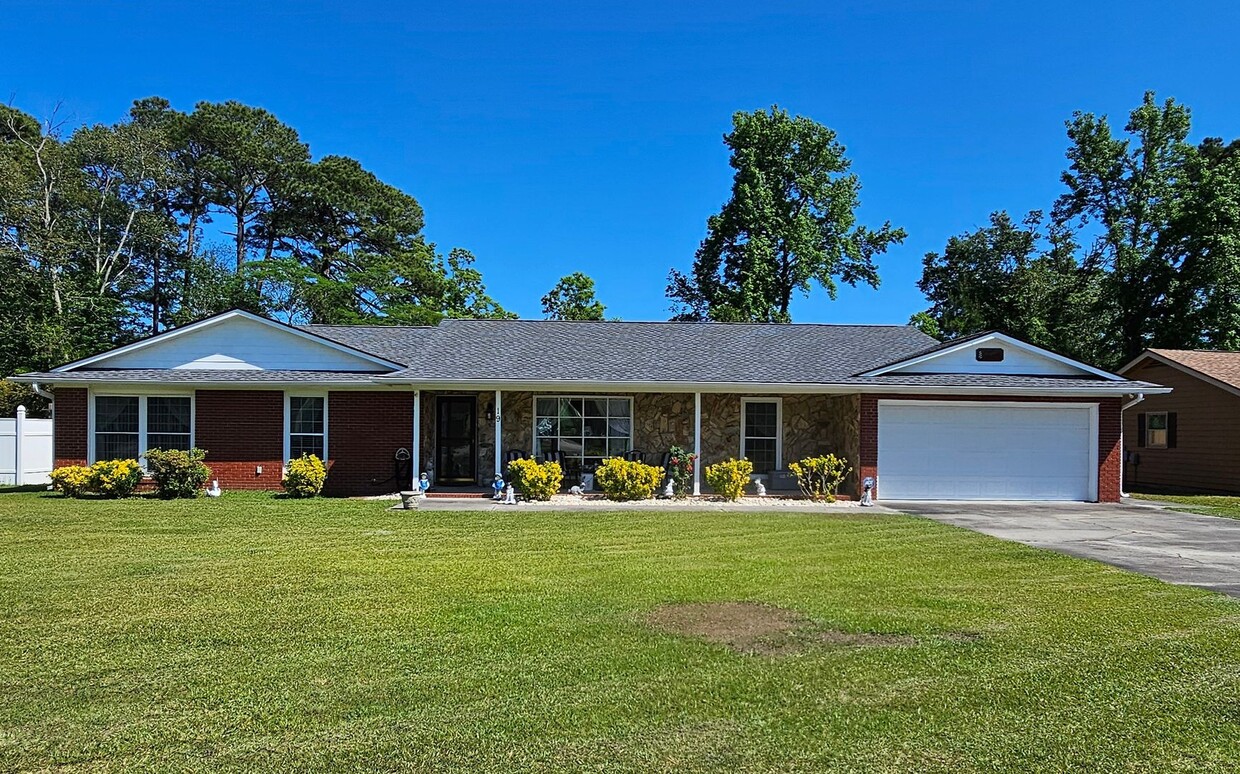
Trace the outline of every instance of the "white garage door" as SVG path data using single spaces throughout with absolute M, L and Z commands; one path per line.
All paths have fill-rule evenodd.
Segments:
M 1089 405 L 945 402 L 879 401 L 878 495 L 883 499 L 996 500 L 1096 500 L 1096 407 Z

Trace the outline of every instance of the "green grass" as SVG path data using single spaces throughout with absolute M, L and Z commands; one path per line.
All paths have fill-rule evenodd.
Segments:
M 217 501 L 71 501 L 29 493 L 0 495 L 0 769 L 407 770 L 1105 770 L 1233 770 L 1240 748 L 1240 608 L 1234 600 L 909 517 L 791 513 L 671 513 L 393 512 L 376 502 L 283 500 L 231 494 Z M 699 600 L 756 600 L 793 608 L 829 628 L 917 635 L 922 644 L 905 648 L 820 649 L 769 659 L 649 630 L 642 618 L 660 603 Z M 941 633 L 980 632 L 978 642 L 953 642 Z
M 1148 494 L 1131 494 L 1132 498 L 1157 501 L 1190 506 L 1192 511 L 1217 516 L 1232 518 L 1240 518 L 1240 497 L 1205 495 L 1170 495 Z

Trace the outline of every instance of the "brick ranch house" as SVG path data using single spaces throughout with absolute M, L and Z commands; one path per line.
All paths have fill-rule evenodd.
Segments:
M 201 447 L 223 489 L 278 489 L 285 460 L 309 451 L 329 461 L 328 495 L 381 494 L 408 488 L 421 470 L 431 471 L 437 488 L 485 485 L 512 454 L 540 456 L 557 451 L 566 469 L 566 487 L 607 457 L 638 450 L 656 464 L 673 444 L 697 452 L 705 464 L 745 455 L 764 476 L 806 456 L 830 452 L 847 458 L 853 470 L 842 491 L 855 494 L 871 478 L 876 498 L 1118 501 L 1121 491 L 1121 407 L 1140 396 L 1168 392 L 1167 388 L 1110 374 L 996 332 L 942 344 L 909 326 L 452 320 L 430 327 L 288 325 L 234 310 L 54 369 L 15 377 L 54 395 L 56 465 L 83 464 L 104 458 L 138 456 L 150 447 Z

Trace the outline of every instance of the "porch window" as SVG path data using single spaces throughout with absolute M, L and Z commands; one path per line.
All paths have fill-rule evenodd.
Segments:
M 93 400 L 93 416 L 94 432 L 92 461 L 119 459 L 138 459 L 147 451 L 154 448 L 189 450 L 193 446 L 192 423 L 192 397 L 185 396 L 97 395 Z
M 781 401 L 777 399 L 766 399 L 744 398 L 742 402 L 742 423 L 741 456 L 748 459 L 753 465 L 754 473 L 769 473 L 781 466 L 782 442 Z
M 549 452 L 558 451 L 562 453 L 566 467 L 591 470 L 608 457 L 620 456 L 632 449 L 632 400 L 626 397 L 536 397 L 535 435 L 537 455 L 544 456 Z
M 287 459 L 294 459 L 306 454 L 315 455 L 321 460 L 326 460 L 326 399 L 321 396 L 287 396 L 288 418 L 288 432 Z

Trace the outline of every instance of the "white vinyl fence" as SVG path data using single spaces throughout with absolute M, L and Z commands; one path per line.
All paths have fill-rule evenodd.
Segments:
M 53 467 L 53 420 L 27 418 L 25 406 L 18 406 L 16 418 L 0 418 L 0 485 L 15 485 L 45 484 L 50 482 L 49 474 Z

